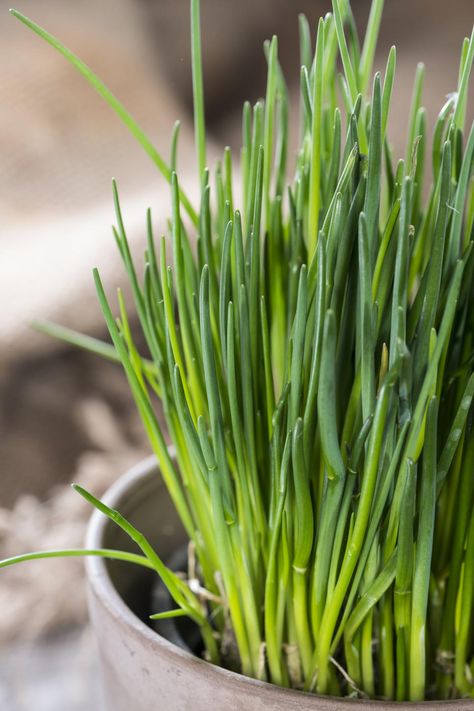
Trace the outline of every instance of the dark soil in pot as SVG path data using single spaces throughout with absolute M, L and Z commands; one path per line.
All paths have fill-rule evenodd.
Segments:
M 160 635 L 177 646 L 199 657 L 203 657 L 204 645 L 198 626 L 193 621 L 186 617 L 181 617 L 159 620 L 150 620 L 149 615 L 154 613 L 163 612 L 177 607 L 164 584 L 159 580 L 155 580 L 152 585 L 148 601 L 148 606 L 143 617 L 140 615 L 144 622 L 150 626 Z M 167 566 L 176 572 L 186 571 L 188 559 L 186 546 L 181 546 L 166 562 Z

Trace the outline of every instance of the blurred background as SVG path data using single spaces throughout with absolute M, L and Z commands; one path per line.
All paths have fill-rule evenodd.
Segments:
M 92 284 L 91 268 L 98 265 L 110 291 L 124 282 L 110 229 L 113 219 L 110 180 L 117 177 L 127 229 L 138 257 L 144 236 L 145 210 L 151 205 L 158 231 L 168 216 L 168 188 L 145 154 L 103 101 L 61 56 L 9 15 L 5 3 L 0 4 L 0 406 L 0 558 L 33 549 L 81 546 L 89 510 L 67 487 L 72 480 L 79 481 L 97 493 L 149 451 L 119 368 L 31 331 L 31 319 L 51 319 L 105 338 L 105 333 Z M 136 118 L 166 157 L 175 119 L 181 120 L 180 175 L 191 195 L 196 193 L 191 114 L 192 106 L 188 0 L 41 0 L 18 0 L 17 8 L 56 35 L 94 69 Z M 101 710 L 93 644 L 86 620 L 81 561 L 31 563 L 0 572 L 0 709 L 7 711 Z M 254 101 L 264 93 L 266 66 L 261 45 L 266 38 L 278 33 L 280 56 L 297 110 L 298 74 L 298 12 L 306 12 L 314 29 L 318 18 L 331 8 L 321 0 L 201 0 L 205 90 L 211 164 L 225 145 L 240 146 L 240 108 L 245 98 Z M 456 88 L 461 39 L 471 32 L 474 16 L 473 0 L 387 0 L 376 63 L 383 70 L 390 45 L 397 44 L 398 60 L 390 133 L 396 156 L 403 153 L 410 96 L 417 61 L 427 64 L 424 100 L 431 126 L 447 94 Z M 371 1 L 352 0 L 359 31 L 364 31 Z

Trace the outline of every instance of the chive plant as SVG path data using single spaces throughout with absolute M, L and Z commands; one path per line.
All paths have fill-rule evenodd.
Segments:
M 133 133 L 170 185 L 171 214 L 168 235 L 155 239 L 149 210 L 145 259 L 138 267 L 132 258 L 115 183 L 113 189 L 116 220 L 114 236 L 128 276 L 148 352 L 141 356 L 134 342 L 122 293 L 118 292 L 118 317 L 114 316 L 97 270 L 93 275 L 112 346 L 43 323 L 43 329 L 121 363 L 165 481 L 199 561 L 200 594 L 167 568 L 138 530 L 80 486 L 76 490 L 135 539 L 143 555 L 104 550 L 36 552 L 3 563 L 50 555 L 102 555 L 152 567 L 167 585 L 177 608 L 156 616 L 188 615 L 200 626 L 209 660 L 226 665 L 230 640 L 241 673 L 280 685 L 328 694 L 380 697 L 399 701 L 474 696 L 474 410 L 474 258 L 472 248 L 474 216 L 474 129 L 465 130 L 469 78 L 474 54 L 474 34 L 463 42 L 457 91 L 447 98 L 430 137 L 422 101 L 424 69 L 417 67 L 405 157 L 395 158 L 386 135 L 397 56 L 391 48 L 384 73 L 371 77 L 383 0 L 373 0 L 364 42 L 359 41 L 351 8 L 345 0 L 333 0 L 333 11 L 318 22 L 314 48 L 307 19 L 300 17 L 301 54 L 300 139 L 295 161 L 288 158 L 289 97 L 278 58 L 277 37 L 264 45 L 269 75 L 264 99 L 243 106 L 239 179 L 228 147 L 212 173 L 207 166 L 198 0 L 191 0 L 192 70 L 200 204 L 195 208 L 180 186 L 177 171 L 178 127 L 174 131 L 170 162 L 165 161 L 125 109 L 90 69 L 53 37 L 18 12 L 13 14 L 66 56 L 106 100 Z M 160 399 L 177 456 L 171 457 L 155 410 Z

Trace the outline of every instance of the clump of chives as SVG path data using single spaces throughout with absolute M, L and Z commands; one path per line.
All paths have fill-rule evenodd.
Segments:
M 474 129 L 465 130 L 468 85 L 474 53 L 474 34 L 463 43 L 458 86 L 440 112 L 432 137 L 428 136 L 422 98 L 424 70 L 421 64 L 416 73 L 405 158 L 395 162 L 386 132 L 397 56 L 392 47 L 383 76 L 371 74 L 383 0 L 373 0 L 365 38 L 361 46 L 349 2 L 333 0 L 333 12 L 319 22 L 314 50 L 307 20 L 300 16 L 301 56 L 300 144 L 294 161 L 287 155 L 289 102 L 275 38 L 265 46 L 269 74 L 265 99 L 243 109 L 241 210 L 234 203 L 233 157 L 227 148 L 212 180 L 207 166 L 198 0 L 191 0 L 194 113 L 201 200 L 196 210 L 180 187 L 176 171 L 177 129 L 174 133 L 170 167 L 124 108 L 89 68 L 45 31 L 17 12 L 13 13 L 67 57 L 109 103 L 144 148 L 171 186 L 170 234 L 157 245 L 148 214 L 146 259 L 138 272 L 131 256 L 115 183 L 116 241 L 127 272 L 148 352 L 145 358 L 135 348 L 123 299 L 119 293 L 119 319 L 114 318 L 97 270 L 93 276 L 114 347 L 43 323 L 42 329 L 122 363 L 162 474 L 198 557 L 205 600 L 165 566 L 144 538 L 125 520 L 78 486 L 78 492 L 127 531 L 143 550 L 133 561 L 154 568 L 167 585 L 178 608 L 164 615 L 187 614 L 200 625 L 210 660 L 226 664 L 224 641 L 232 637 L 242 673 L 282 685 L 335 695 L 357 695 L 400 700 L 443 699 L 474 695 L 474 407 L 474 258 L 472 248 L 474 217 Z M 154 394 L 160 398 L 177 458 L 172 461 L 154 408 Z M 60 554 L 49 551 L 3 561 L 3 565 L 33 557 Z M 126 556 L 116 551 L 82 551 L 86 555 Z

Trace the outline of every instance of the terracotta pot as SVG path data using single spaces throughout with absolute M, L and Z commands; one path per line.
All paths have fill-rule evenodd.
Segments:
M 359 708 L 380 709 L 408 708 L 441 710 L 448 707 L 458 711 L 474 711 L 474 700 L 467 700 L 403 704 L 328 698 L 280 688 L 274 685 L 257 681 L 205 662 L 160 636 L 140 619 L 140 611 L 145 617 L 154 574 L 131 564 L 94 558 L 87 560 L 90 615 L 97 639 L 106 701 L 108 711 L 254 711 L 273 710 L 292 711 L 355 711 Z M 167 558 L 186 538 L 160 476 L 154 458 L 140 464 L 120 479 L 107 493 L 104 500 L 131 520 L 152 542 L 163 557 Z M 117 526 L 97 512 L 93 515 L 88 531 L 87 546 L 118 548 L 134 550 L 128 539 Z

